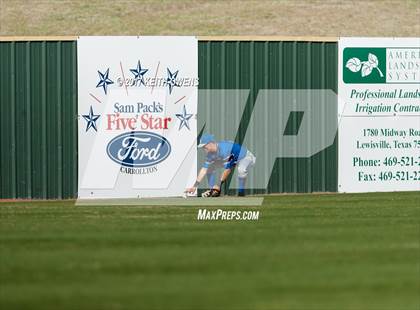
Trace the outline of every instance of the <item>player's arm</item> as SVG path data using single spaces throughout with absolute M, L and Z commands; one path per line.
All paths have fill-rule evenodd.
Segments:
M 221 176 L 219 184 L 214 186 L 213 189 L 214 190 L 220 192 L 222 185 L 226 180 L 227 179 L 236 163 L 236 158 L 233 153 L 232 153 L 224 164 L 224 170 Z
M 232 169 L 230 168 L 225 168 L 221 176 L 219 185 L 216 185 L 212 188 L 219 191 L 220 191 L 220 189 L 222 185 L 226 180 L 230 174 Z
M 195 184 L 191 187 L 186 189 L 186 192 L 189 193 L 194 193 L 196 190 L 198 186 L 203 179 L 207 173 L 207 169 L 206 167 L 202 167 L 197 177 Z

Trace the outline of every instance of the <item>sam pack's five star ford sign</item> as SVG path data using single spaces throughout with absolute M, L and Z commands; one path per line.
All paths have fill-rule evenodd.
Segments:
M 180 196 L 188 185 L 194 182 L 197 162 L 196 148 L 197 126 L 196 122 L 197 104 L 198 70 L 197 40 L 193 37 L 80 37 L 78 41 L 78 62 L 79 160 L 79 198 L 123 198 Z

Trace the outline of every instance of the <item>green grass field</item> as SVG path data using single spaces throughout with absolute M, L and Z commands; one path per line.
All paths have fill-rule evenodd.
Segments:
M 300 195 L 268 196 L 260 209 L 260 221 L 197 221 L 197 207 L 75 207 L 73 202 L 0 202 L 0 309 L 200 309 L 339 309 L 418 310 L 420 306 L 420 192 L 342 195 Z M 227 210 L 253 210 L 257 208 L 222 207 Z

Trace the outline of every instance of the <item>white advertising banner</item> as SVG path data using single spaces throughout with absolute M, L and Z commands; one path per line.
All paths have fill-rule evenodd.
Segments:
M 78 198 L 122 198 L 167 197 L 181 196 L 186 188 L 193 184 L 196 176 L 197 154 L 196 142 L 197 132 L 196 116 L 197 112 L 198 72 L 198 45 L 196 37 L 80 37 L 77 42 L 78 62 L 78 168 Z
M 339 146 L 338 185 L 339 192 L 368 192 L 420 190 L 420 38 L 339 38 L 338 87 L 339 104 L 338 111 L 338 142 Z

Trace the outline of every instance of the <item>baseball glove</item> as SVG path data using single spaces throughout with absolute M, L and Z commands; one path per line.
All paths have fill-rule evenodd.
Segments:
M 220 195 L 220 190 L 214 189 L 210 189 L 208 190 L 204 192 L 203 192 L 201 196 L 204 197 L 219 197 Z

